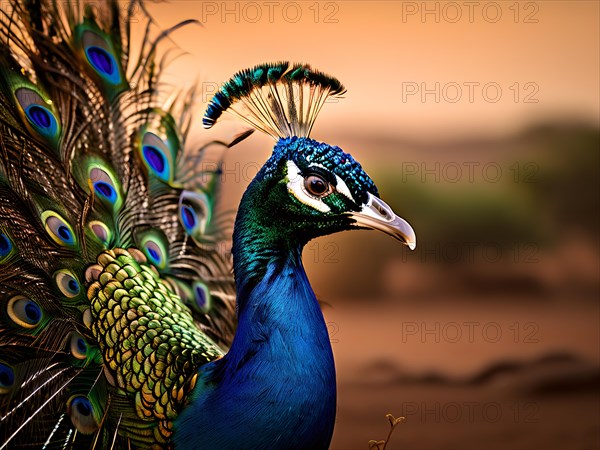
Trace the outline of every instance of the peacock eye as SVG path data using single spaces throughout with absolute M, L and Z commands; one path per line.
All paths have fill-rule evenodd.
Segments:
M 56 284 L 62 294 L 68 298 L 72 298 L 77 296 L 80 291 L 80 285 L 78 281 L 69 271 L 65 270 L 61 270 L 56 272 L 54 276 Z
M 10 366 L 0 363 L 0 394 L 5 394 L 9 392 L 15 381 L 15 377 L 14 370 Z
M 43 312 L 39 305 L 34 301 L 23 296 L 15 296 L 10 299 L 7 306 L 7 311 L 9 318 L 17 325 L 29 329 L 35 328 L 41 321 L 43 317 Z
M 86 397 L 82 395 L 78 395 L 70 398 L 67 404 L 67 411 L 73 424 L 77 429 L 77 430 L 83 434 L 91 434 L 98 429 L 98 425 L 95 420 L 94 413 L 94 407 L 91 401 Z
M 87 358 L 88 347 L 86 340 L 77 332 L 73 332 L 70 339 L 69 343 L 69 347 L 71 355 L 78 359 L 82 360 Z
M 312 195 L 319 197 L 323 197 L 331 192 L 331 187 L 329 183 L 320 176 L 312 174 L 305 178 L 305 187 L 308 192 Z

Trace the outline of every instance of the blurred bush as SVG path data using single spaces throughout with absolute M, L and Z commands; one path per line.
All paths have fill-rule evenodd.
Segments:
M 382 190 L 382 196 L 398 213 L 409 221 L 417 233 L 417 250 L 412 252 L 391 243 L 386 235 L 357 239 L 353 233 L 322 238 L 322 246 L 332 245 L 339 250 L 339 257 L 331 265 L 321 257 L 305 252 L 305 258 L 311 277 L 318 279 L 316 286 L 323 293 L 350 297 L 379 296 L 386 289 L 382 276 L 403 278 L 398 284 L 411 282 L 407 278 L 420 278 L 424 286 L 437 282 L 440 290 L 452 288 L 490 290 L 505 288 L 541 293 L 543 286 L 557 269 L 551 267 L 553 260 L 559 258 L 564 246 L 588 247 L 592 255 L 574 256 L 570 259 L 585 265 L 595 264 L 600 232 L 600 129 L 580 124 L 542 124 L 525 130 L 517 135 L 495 140 L 476 140 L 445 144 L 420 144 L 416 154 L 410 143 L 393 141 L 377 142 L 379 164 L 369 163 L 369 172 Z M 478 164 L 473 177 L 468 177 L 465 169 L 460 179 L 437 173 L 450 164 L 465 168 L 470 164 Z M 389 164 L 386 160 L 398 159 L 399 154 L 412 154 L 411 170 L 424 168 L 430 172 L 408 176 L 402 173 L 405 163 Z M 481 168 L 491 162 L 501 169 L 502 177 L 481 177 Z M 597 286 L 597 277 L 593 276 L 585 282 Z M 420 266 L 420 271 L 412 272 L 411 264 Z M 335 280 L 330 290 L 326 280 Z M 438 277 L 430 276 L 437 267 Z

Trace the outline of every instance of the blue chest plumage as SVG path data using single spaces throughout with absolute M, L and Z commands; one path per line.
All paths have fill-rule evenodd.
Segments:
M 334 426 L 336 403 L 335 368 L 326 326 L 318 304 L 299 261 L 291 258 L 270 264 L 263 280 L 254 287 L 246 303 L 241 305 L 238 329 L 230 351 L 224 358 L 201 368 L 191 407 L 184 409 L 175 426 L 175 443 L 177 448 L 268 449 L 328 449 Z

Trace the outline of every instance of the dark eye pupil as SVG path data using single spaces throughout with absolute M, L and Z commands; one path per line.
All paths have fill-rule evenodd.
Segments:
M 87 346 L 85 342 L 82 338 L 79 338 L 76 343 L 77 347 L 80 352 L 85 353 L 87 350 Z
M 58 235 L 65 240 L 69 240 L 71 236 L 70 231 L 64 226 L 60 226 L 58 229 Z
M 308 177 L 307 189 L 313 194 L 317 195 L 321 195 L 327 191 L 327 186 L 325 182 L 321 178 L 314 176 Z
M 68 286 L 71 291 L 76 291 L 78 286 L 77 285 L 76 281 L 71 279 L 71 280 L 68 281 Z

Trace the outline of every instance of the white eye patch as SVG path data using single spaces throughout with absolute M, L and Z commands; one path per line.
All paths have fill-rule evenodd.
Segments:
M 344 181 L 337 175 L 335 175 L 337 184 L 335 188 L 338 192 L 345 196 L 352 201 L 356 203 L 357 203 L 352 196 L 348 187 Z
M 336 184 L 335 189 L 336 190 L 340 193 L 345 196 L 352 201 L 356 202 L 352 196 L 347 185 L 346 184 L 337 174 L 336 176 L 335 174 L 337 186 Z M 311 167 L 318 167 L 328 171 L 324 166 L 321 165 L 316 163 L 313 163 L 308 166 Z
M 287 185 L 288 191 L 304 204 L 322 212 L 329 212 L 331 208 L 321 200 L 308 193 L 305 187 L 304 181 L 304 177 L 301 175 L 300 170 L 294 162 L 288 159 L 287 164 Z M 354 201 L 354 200 L 347 185 L 339 176 L 335 175 L 337 184 L 334 189 L 351 200 Z M 318 164 L 311 164 L 311 166 L 325 168 Z
M 304 185 L 304 178 L 301 174 L 299 169 L 293 161 L 289 160 L 287 162 L 287 187 L 289 192 L 297 199 L 304 204 L 322 212 L 330 212 L 330 207 L 318 199 L 308 193 Z

